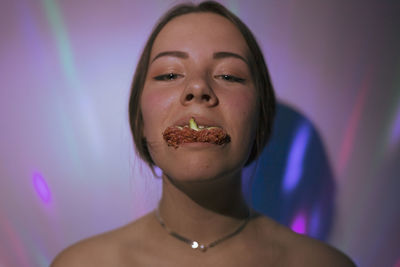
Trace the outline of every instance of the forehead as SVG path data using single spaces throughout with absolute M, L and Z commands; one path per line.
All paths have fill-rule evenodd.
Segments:
M 198 54 L 213 53 L 219 51 L 224 51 L 240 53 L 244 57 L 247 53 L 247 45 L 241 33 L 231 21 L 217 14 L 211 13 L 192 13 L 177 17 L 170 21 L 165 26 L 160 32 L 155 40 L 152 50 L 151 57 L 160 52 L 167 51 L 181 50 L 194 55 Z

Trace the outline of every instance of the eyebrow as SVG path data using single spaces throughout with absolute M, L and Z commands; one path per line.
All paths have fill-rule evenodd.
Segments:
M 181 58 L 185 59 L 189 57 L 187 53 L 186 52 L 178 51 L 164 51 L 166 52 L 162 52 L 156 55 L 151 62 L 153 62 L 157 59 L 164 56 L 169 56 Z
M 155 61 L 157 59 L 161 57 L 168 56 L 176 57 L 179 58 L 186 59 L 189 57 L 188 53 L 181 51 L 165 51 L 158 54 L 152 59 L 151 63 Z M 231 52 L 222 51 L 220 52 L 215 52 L 213 55 L 213 59 L 220 59 L 227 58 L 231 57 L 239 59 L 243 61 L 247 64 L 248 64 L 247 60 L 242 56 L 238 54 Z
M 230 57 L 237 58 L 243 61 L 247 64 L 248 64 L 247 60 L 245 58 L 238 54 L 231 52 L 226 52 L 222 51 L 224 52 L 217 52 L 213 54 L 213 58 L 216 59 L 228 58 Z

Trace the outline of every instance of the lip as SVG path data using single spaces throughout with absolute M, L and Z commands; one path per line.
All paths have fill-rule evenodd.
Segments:
M 182 148 L 192 149 L 196 149 L 196 150 L 200 149 L 217 148 L 223 147 L 227 144 L 219 145 L 218 145 L 206 142 L 192 142 L 188 143 L 183 143 L 178 146 Z
M 218 127 L 223 129 L 222 125 L 214 120 L 202 116 L 196 115 L 186 115 L 182 117 L 175 121 L 172 126 L 180 126 L 182 127 L 189 124 L 189 122 L 190 118 L 194 118 L 195 121 L 197 125 L 201 125 L 211 127 Z

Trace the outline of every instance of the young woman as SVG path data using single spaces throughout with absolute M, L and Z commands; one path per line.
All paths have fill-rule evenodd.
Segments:
M 198 5 L 180 5 L 168 11 L 153 30 L 141 56 L 133 82 L 129 109 L 131 127 L 137 152 L 152 169 L 155 165 L 162 170 L 163 192 L 158 208 L 154 211 L 124 227 L 80 242 L 67 249 L 58 256 L 52 266 L 274 266 L 355 266 L 347 257 L 335 249 L 308 237 L 299 235 L 269 219 L 250 210 L 241 194 L 241 172 L 243 167 L 257 158 L 269 138 L 275 107 L 275 98 L 262 54 L 251 32 L 236 16 L 216 2 L 205 2 Z

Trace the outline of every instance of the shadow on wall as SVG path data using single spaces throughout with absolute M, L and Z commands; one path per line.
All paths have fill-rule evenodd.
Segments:
M 254 209 L 268 216 L 289 227 L 296 232 L 308 235 L 321 240 L 327 240 L 330 231 L 334 214 L 334 207 L 335 187 L 333 175 L 322 141 L 317 131 L 311 122 L 301 114 L 288 106 L 280 103 L 277 108 L 277 113 L 272 136 L 270 141 L 257 161 L 243 170 L 244 194 L 247 200 Z

